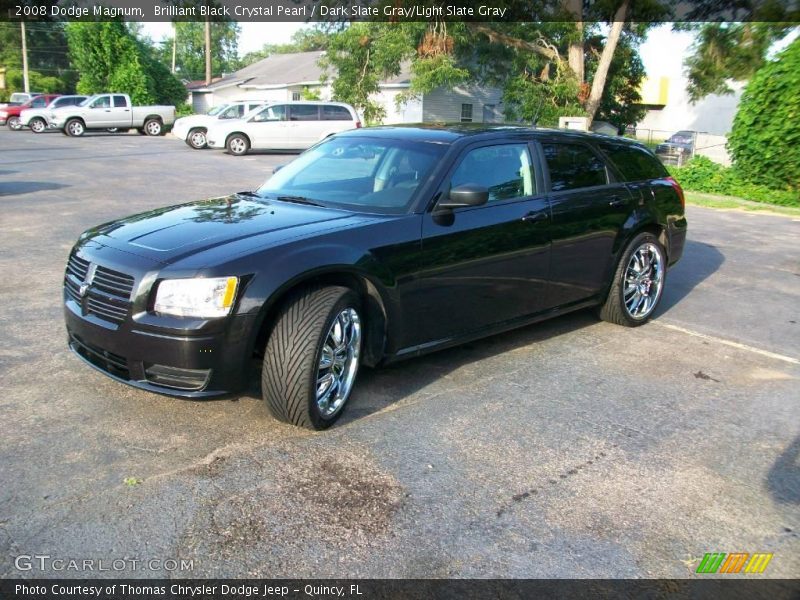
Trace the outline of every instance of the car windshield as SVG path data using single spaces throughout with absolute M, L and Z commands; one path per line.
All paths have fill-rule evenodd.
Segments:
M 313 147 L 274 174 L 257 192 L 262 197 L 304 202 L 362 212 L 385 214 L 402 214 L 408 211 L 417 189 L 423 185 L 445 150 L 442 145 L 424 142 L 410 142 L 358 136 L 358 137 L 332 138 Z
M 206 114 L 209 116 L 214 116 L 218 114 L 228 106 L 230 106 L 227 104 L 224 104 L 217 106 L 210 109 Z

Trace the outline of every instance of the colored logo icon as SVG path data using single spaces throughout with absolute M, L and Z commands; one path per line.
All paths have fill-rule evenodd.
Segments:
M 719 573 L 763 573 L 774 555 L 771 553 L 756 553 L 752 554 L 746 553 L 706 553 L 697 568 L 696 573 L 712 574 Z

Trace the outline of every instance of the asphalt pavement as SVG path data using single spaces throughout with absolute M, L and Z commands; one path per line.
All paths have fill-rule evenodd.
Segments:
M 72 243 L 87 227 L 135 212 L 256 187 L 291 156 L 265 154 L 236 158 L 217 151 L 194 151 L 172 137 L 96 134 L 73 140 L 57 133 L 10 132 L 0 130 L 0 270 L 0 576 L 265 577 L 692 577 L 705 552 L 773 552 L 764 577 L 800 578 L 800 219 L 789 217 L 688 207 L 689 240 L 682 260 L 668 275 L 664 297 L 654 322 L 633 330 L 601 322 L 586 311 L 381 369 L 363 369 L 344 419 L 328 432 L 312 433 L 272 421 L 256 392 L 233 400 L 194 402 L 154 395 L 119 384 L 83 365 L 67 350 L 61 303 L 64 265 Z M 25 566 L 18 556 L 127 561 L 123 570 L 92 573 Z M 185 560 L 186 569 L 173 569 L 169 559 Z

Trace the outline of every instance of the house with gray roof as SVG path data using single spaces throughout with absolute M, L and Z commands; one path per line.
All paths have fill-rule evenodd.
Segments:
M 267 102 L 282 102 L 302 99 L 304 90 L 317 93 L 324 100 L 333 100 L 330 81 L 323 81 L 323 70 L 319 63 L 325 51 L 284 54 L 275 54 L 207 84 L 189 85 L 190 100 L 195 112 L 202 113 L 213 107 L 227 102 L 249 100 L 261 100 Z M 439 89 L 419 97 L 398 104 L 397 96 L 409 89 L 411 75 L 407 66 L 396 76 L 380 83 L 380 92 L 373 97 L 386 111 L 385 123 L 440 122 L 497 122 L 503 120 L 502 93 L 500 89 L 468 85 L 457 87 L 451 90 Z

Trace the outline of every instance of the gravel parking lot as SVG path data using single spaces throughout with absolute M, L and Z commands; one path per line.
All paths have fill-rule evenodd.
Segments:
M 236 158 L 214 151 L 195 152 L 174 138 L 97 134 L 74 140 L 57 133 L 0 132 L 0 200 L 2 204 L 0 358 L 0 577 L 43 576 L 39 570 L 18 572 L 13 561 L 19 555 L 45 554 L 55 558 L 189 559 L 192 571 L 128 570 L 109 575 L 223 577 L 691 577 L 705 552 L 774 552 L 764 576 L 797 578 L 800 570 L 800 219 L 689 207 L 689 244 L 681 262 L 669 275 L 663 301 L 654 322 L 634 330 L 609 325 L 584 312 L 361 375 L 345 418 L 329 432 L 311 433 L 271 421 L 256 391 L 235 400 L 191 402 L 154 395 L 116 383 L 82 364 L 67 351 L 61 304 L 63 268 L 72 242 L 87 227 L 141 210 L 256 187 L 286 156 L 265 154 Z

